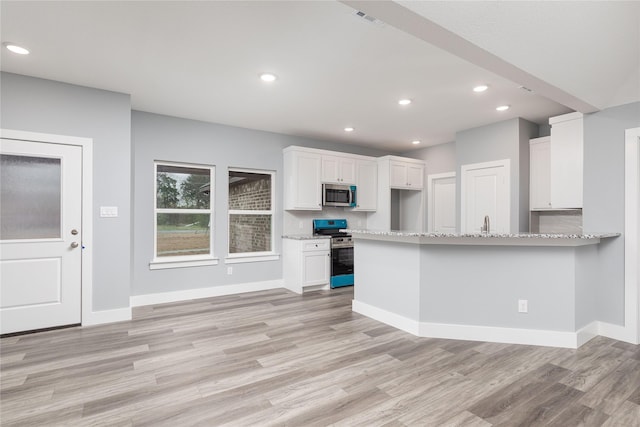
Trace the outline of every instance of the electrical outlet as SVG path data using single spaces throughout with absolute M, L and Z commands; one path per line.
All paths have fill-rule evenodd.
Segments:
M 528 313 L 528 300 L 520 299 L 522 300 L 518 300 L 518 312 L 521 313 Z
M 227 273 L 228 275 L 232 275 L 233 273 L 233 267 L 229 266 L 227 268 Z

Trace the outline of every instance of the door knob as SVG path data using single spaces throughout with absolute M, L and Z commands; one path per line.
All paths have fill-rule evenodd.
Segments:
M 78 230 L 76 229 L 72 229 L 71 232 L 72 235 L 76 235 L 78 234 Z
M 76 242 L 72 242 L 70 246 L 72 247 L 70 248 L 76 248 L 80 245 Z

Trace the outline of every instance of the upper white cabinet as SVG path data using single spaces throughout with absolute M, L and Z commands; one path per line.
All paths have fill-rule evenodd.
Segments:
M 582 208 L 583 202 L 583 115 L 579 113 L 572 113 L 548 119 L 551 126 L 551 136 L 530 140 L 530 210 L 559 209 L 577 209 Z
M 530 210 L 551 209 L 550 179 L 550 137 L 543 137 L 530 140 Z
M 294 147 L 289 147 L 284 150 L 284 179 L 285 183 L 284 206 L 284 210 L 322 210 L 321 161 L 321 155 L 304 150 L 299 150 Z
M 550 196 L 552 209 L 563 209 L 582 208 L 583 204 L 583 113 L 571 113 L 548 119 L 551 126 L 550 165 Z
M 378 164 L 375 158 L 364 156 L 296 146 L 291 146 L 284 149 L 284 179 L 285 183 L 284 210 L 322 210 L 322 183 L 329 183 L 352 185 L 356 185 L 356 207 L 352 210 L 361 211 L 375 211 L 377 207 L 378 189 Z
M 423 185 L 425 164 L 422 160 L 393 156 L 385 156 L 378 159 L 377 208 L 374 212 L 369 213 L 367 219 L 367 227 L 376 230 L 396 230 L 416 232 L 423 232 L 425 223 L 424 208 L 424 196 Z
M 355 185 L 356 183 L 356 161 L 353 157 L 343 156 L 338 156 L 322 155 L 322 183 L 331 183 Z
M 423 164 L 397 160 L 390 160 L 389 164 L 390 174 L 390 187 L 393 188 L 415 190 L 423 190 L 424 172 L 424 168 Z
M 373 160 L 356 160 L 356 185 L 357 189 L 356 198 L 356 206 L 353 210 L 360 211 L 375 211 L 377 207 L 378 179 L 378 173 L 377 162 Z

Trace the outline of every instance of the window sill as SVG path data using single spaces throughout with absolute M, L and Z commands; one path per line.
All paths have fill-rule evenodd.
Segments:
M 149 263 L 149 269 L 153 270 L 180 268 L 192 267 L 207 266 L 218 265 L 220 259 L 216 258 L 206 258 L 208 259 L 190 260 L 154 260 Z
M 225 258 L 224 262 L 227 264 L 246 263 L 253 262 L 272 261 L 276 261 L 280 259 L 280 254 L 274 253 L 259 255 L 247 255 L 229 256 Z

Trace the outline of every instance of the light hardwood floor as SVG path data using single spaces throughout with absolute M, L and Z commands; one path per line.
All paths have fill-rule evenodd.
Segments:
M 578 350 L 437 339 L 419 338 L 351 312 L 352 287 L 300 296 L 282 289 L 138 308 L 134 310 L 134 320 L 110 325 L 50 331 L 1 339 L 1 377 L 0 414 L 2 426 L 144 425 L 155 426 L 227 425 L 232 426 L 329 426 L 525 426 L 546 425 L 569 426 L 640 426 L 640 347 L 601 337 L 595 338 Z

